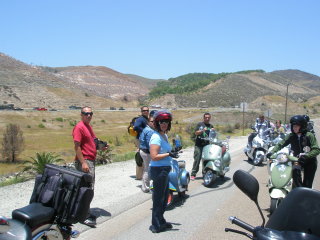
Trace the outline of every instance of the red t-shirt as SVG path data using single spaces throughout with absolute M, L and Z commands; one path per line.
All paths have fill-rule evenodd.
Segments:
M 73 134 L 73 140 L 80 143 L 81 150 L 83 155 L 85 159 L 94 160 L 95 160 L 96 156 L 96 146 L 94 140 L 96 137 L 91 126 L 86 124 L 82 121 L 81 121 L 74 127 L 73 131 L 72 136 Z

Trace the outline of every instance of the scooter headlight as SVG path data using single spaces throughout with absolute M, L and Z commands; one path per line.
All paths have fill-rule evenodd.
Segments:
M 288 161 L 288 158 L 286 154 L 278 154 L 276 159 L 278 159 L 276 160 L 280 163 L 284 163 Z
M 214 163 L 215 166 L 219 168 L 221 165 L 221 164 L 220 160 L 215 160 Z

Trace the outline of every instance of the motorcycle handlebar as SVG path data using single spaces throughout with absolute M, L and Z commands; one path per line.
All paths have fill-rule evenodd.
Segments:
M 229 220 L 232 224 L 235 224 L 240 227 L 252 233 L 253 233 L 253 232 L 255 228 L 249 224 L 248 224 L 237 218 L 233 216 L 231 216 L 230 215 Z

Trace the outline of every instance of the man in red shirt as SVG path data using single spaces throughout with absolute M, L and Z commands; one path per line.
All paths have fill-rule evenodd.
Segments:
M 75 168 L 80 171 L 84 172 L 89 173 L 93 176 L 93 181 L 92 188 L 94 188 L 95 174 L 95 161 L 97 152 L 96 148 L 95 139 L 96 137 L 90 124 L 93 114 L 91 107 L 83 107 L 81 110 L 81 120 L 74 128 L 72 133 L 74 142 L 76 156 L 75 157 Z M 83 223 L 89 226 L 94 227 L 96 224 L 96 217 L 89 213 L 88 212 L 88 217 Z M 106 147 L 101 150 L 105 150 L 108 148 L 108 144 Z

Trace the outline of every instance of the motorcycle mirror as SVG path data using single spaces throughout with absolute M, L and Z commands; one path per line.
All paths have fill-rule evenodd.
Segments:
M 237 187 L 251 199 L 252 201 L 257 202 L 257 199 L 259 191 L 259 184 L 255 177 L 248 173 L 248 172 L 242 170 L 238 170 L 234 173 L 233 178 L 233 180 Z

